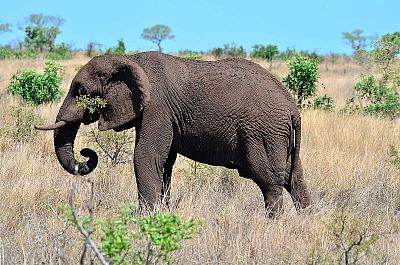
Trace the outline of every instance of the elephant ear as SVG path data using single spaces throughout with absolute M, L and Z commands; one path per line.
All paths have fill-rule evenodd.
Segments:
M 99 119 L 98 128 L 102 131 L 116 128 L 132 121 L 140 116 L 144 108 L 150 99 L 150 84 L 147 76 L 142 68 L 137 64 L 125 58 L 113 58 L 113 69 L 115 70 L 107 82 L 105 90 L 105 98 L 108 104 L 101 110 L 101 114 Z

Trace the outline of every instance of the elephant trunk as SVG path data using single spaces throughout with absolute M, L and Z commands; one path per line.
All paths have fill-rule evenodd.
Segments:
M 84 175 L 88 174 L 93 171 L 96 167 L 98 162 L 98 157 L 96 153 L 92 150 L 87 148 L 82 149 L 80 153 L 83 156 L 89 158 L 87 162 L 79 162 L 75 159 L 74 154 L 74 141 L 80 125 L 80 123 L 69 123 L 65 126 L 54 130 L 54 141 L 55 151 L 59 162 L 64 169 L 71 174 L 76 175 Z

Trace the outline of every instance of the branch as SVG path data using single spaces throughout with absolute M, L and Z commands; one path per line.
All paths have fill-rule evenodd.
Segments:
M 82 234 L 86 241 L 90 246 L 95 253 L 101 264 L 105 265 L 109 265 L 109 264 L 105 259 L 103 255 L 96 245 L 94 241 L 90 238 L 90 233 L 87 232 L 79 222 L 75 207 L 75 193 L 74 195 L 75 189 L 75 185 L 76 184 L 72 183 L 70 193 L 70 206 L 71 208 L 74 221 L 80 233 Z

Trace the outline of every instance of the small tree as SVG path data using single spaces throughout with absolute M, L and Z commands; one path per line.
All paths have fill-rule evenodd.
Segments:
M 264 59 L 268 61 L 272 61 L 279 53 L 278 47 L 275 45 L 267 44 L 269 45 L 258 45 L 258 44 L 253 46 L 253 51 L 251 52 L 251 56 L 254 58 L 259 58 Z
M 7 23 L 0 23 L 0 33 L 11 32 L 11 24 Z
M 374 49 L 372 52 L 372 54 L 374 61 L 377 65 L 382 75 L 381 83 L 385 84 L 392 79 L 396 82 L 398 78 L 399 73 L 398 64 L 396 64 L 396 60 L 400 52 L 400 32 L 395 32 L 392 34 L 386 34 L 381 37 L 374 45 Z M 395 86 L 400 86 L 400 84 L 395 84 Z
M 297 102 L 298 107 L 302 108 L 304 106 L 303 102 L 316 94 L 317 84 L 319 76 L 318 71 L 318 62 L 309 58 L 305 57 L 301 55 L 296 55 L 288 64 L 289 72 L 288 76 L 283 79 L 283 81 L 289 90 L 295 95 Z
M 375 38 L 374 36 L 367 36 L 363 35 L 364 30 L 358 29 L 356 29 L 351 32 L 343 32 L 342 34 L 343 40 L 344 38 L 353 49 L 355 54 L 361 49 L 365 49 L 366 47 L 372 43 Z
M 156 44 L 160 52 L 162 51 L 161 42 L 168 39 L 173 39 L 174 35 L 171 34 L 171 30 L 168 26 L 164 25 L 160 25 L 158 24 L 150 28 L 145 28 L 143 31 L 142 35 L 141 35 L 143 39 L 148 40 Z
M 64 19 L 57 17 L 52 16 L 48 16 L 41 14 L 31 14 L 26 20 L 24 30 L 26 34 L 25 38 L 25 42 L 28 47 L 36 51 L 42 52 L 47 51 L 52 49 L 57 35 L 61 33 L 60 26 L 64 23 Z

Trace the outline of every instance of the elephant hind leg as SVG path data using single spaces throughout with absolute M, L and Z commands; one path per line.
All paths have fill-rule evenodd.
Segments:
M 249 148 L 247 156 L 247 169 L 243 172 L 249 177 L 258 185 L 262 192 L 264 199 L 267 216 L 270 218 L 274 218 L 283 211 L 283 199 L 282 195 L 283 191 L 284 179 L 286 160 L 286 154 L 283 156 L 278 150 L 273 148 L 266 150 L 263 145 L 254 145 Z
M 311 203 L 309 192 L 303 176 L 303 172 L 300 160 L 300 158 L 296 158 L 299 160 L 294 163 L 293 159 L 289 159 L 288 167 L 284 185 L 284 187 L 290 194 L 297 211 L 308 207 Z M 292 168 L 293 165 L 293 170 Z

